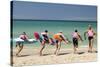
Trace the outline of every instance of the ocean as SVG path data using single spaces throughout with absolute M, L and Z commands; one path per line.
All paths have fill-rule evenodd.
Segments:
M 59 20 L 61 21 L 57 20 L 13 20 L 12 30 L 13 29 L 12 31 L 14 32 L 10 32 L 13 34 L 13 38 L 18 38 L 21 33 L 22 35 L 22 32 L 26 32 L 29 38 L 34 38 L 33 33 L 35 32 L 39 32 L 40 33 L 44 31 L 45 30 L 47 30 L 51 33 L 53 33 L 48 36 L 50 37 L 54 36 L 52 35 L 58 33 L 60 31 L 64 32 L 63 33 L 66 37 L 67 38 L 71 41 L 72 41 L 72 31 L 73 33 L 76 28 L 82 37 L 84 41 L 83 42 L 79 42 L 79 44 L 83 45 L 81 46 L 86 46 L 88 43 L 88 37 L 87 40 L 84 40 L 84 32 L 88 29 L 88 25 L 91 24 L 94 31 L 97 33 L 97 22 L 95 21 L 67 21 Z M 97 36 L 94 41 L 94 46 L 97 47 Z M 40 43 L 36 43 L 33 45 L 39 46 Z M 28 46 L 29 46 L 29 44 L 25 44 Z M 15 43 L 12 44 L 15 45 Z M 31 45 L 32 47 L 32 44 Z

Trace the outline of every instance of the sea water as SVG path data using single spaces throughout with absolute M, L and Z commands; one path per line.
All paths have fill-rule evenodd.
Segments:
M 62 31 L 66 38 L 68 38 L 71 42 L 72 40 L 72 31 L 73 33 L 76 28 L 82 37 L 84 41 L 83 42 L 79 42 L 79 44 L 83 45 L 81 46 L 86 46 L 88 43 L 88 37 L 87 40 L 84 40 L 84 32 L 87 31 L 89 23 L 90 24 L 91 24 L 94 31 L 97 33 L 97 22 L 95 21 L 65 21 L 61 20 L 63 21 L 59 20 L 61 21 L 57 20 L 52 21 L 54 20 L 13 20 L 12 31 L 11 33 L 13 34 L 13 38 L 18 38 L 21 33 L 22 35 L 22 32 L 26 32 L 29 38 L 34 38 L 33 32 L 34 33 L 35 32 L 39 32 L 40 33 L 46 31 L 44 30 L 48 30 L 48 32 L 52 33 L 48 35 L 50 36 L 48 37 L 54 37 L 52 36 L 60 31 Z M 94 42 L 94 46 L 97 46 L 97 37 L 96 35 Z M 39 44 L 41 43 L 34 43 L 36 44 L 32 44 L 35 45 L 39 46 Z M 30 44 L 26 44 L 27 46 Z M 15 43 L 12 44 L 15 45 Z

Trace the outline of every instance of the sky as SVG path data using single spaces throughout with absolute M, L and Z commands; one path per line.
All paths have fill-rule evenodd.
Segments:
M 97 6 L 82 5 L 65 4 L 61 4 L 47 3 L 30 2 L 18 1 L 13 1 L 13 18 L 16 19 L 30 19 L 45 20 L 79 20 L 92 21 L 96 21 L 97 19 Z

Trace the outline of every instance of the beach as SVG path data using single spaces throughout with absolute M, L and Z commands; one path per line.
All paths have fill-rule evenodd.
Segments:
M 67 4 L 69 5 L 63 4 L 58 4 L 40 3 L 36 3 L 16 2 L 12 2 L 13 8 L 15 8 L 11 11 L 14 12 L 12 16 L 11 29 L 11 52 L 11 57 L 13 61 L 13 65 L 17 67 L 33 65 L 59 64 L 78 63 L 85 62 L 92 62 L 97 61 L 97 47 L 98 49 L 97 40 L 97 35 L 96 37 L 97 31 L 97 7 L 95 6 L 89 6 L 83 5 L 85 6 L 79 5 L 73 5 Z M 75 49 L 73 46 L 73 44 L 79 47 L 77 53 L 74 53 L 73 48 Z M 58 48 L 58 52 L 59 51 L 60 45 L 61 43 L 61 48 L 59 54 L 57 55 L 54 54 L 56 48 Z M 29 39 L 37 40 L 41 40 L 33 43 L 28 42 Z M 20 47 L 19 51 L 20 53 L 19 54 L 17 52 L 16 44 L 19 44 L 19 48 Z M 70 43 L 63 44 L 63 42 L 60 42 L 67 39 Z M 55 43 L 59 45 L 58 47 L 54 45 L 50 45 L 46 44 L 46 43 L 53 44 Z M 23 40 L 24 47 L 20 45 L 20 44 Z M 91 54 L 92 46 L 90 45 L 93 45 L 93 52 Z M 21 40 L 15 40 L 19 38 L 23 39 Z M 45 49 L 43 49 L 44 47 L 43 45 L 46 45 Z M 34 33 L 38 33 L 37 34 L 35 37 Z M 43 56 L 39 56 L 42 55 L 42 51 L 43 53 Z M 56 33 L 56 35 L 58 36 L 54 37 Z M 52 43 L 50 41 L 51 38 L 52 42 Z M 85 38 L 85 34 L 86 32 L 86 36 Z M 21 52 L 20 51 L 22 48 L 22 51 Z M 87 48 L 90 47 L 91 49 Z M 15 56 L 17 55 L 19 55 L 20 56 Z M 93 44 L 92 43 L 93 40 Z M 40 51 L 40 49 L 42 50 Z M 40 53 L 39 55 L 39 51 Z
M 39 56 L 39 51 L 41 47 L 39 42 L 38 42 L 31 44 L 24 44 L 24 48 L 23 49 L 19 55 L 21 56 L 18 57 L 16 56 L 17 48 L 15 48 L 15 44 L 17 43 L 13 42 L 13 65 L 18 67 L 23 66 L 35 65 L 52 64 L 62 64 L 84 62 L 92 62 L 97 61 L 97 37 L 95 37 L 94 40 L 94 46 L 93 44 L 94 48 L 95 48 L 93 53 L 88 53 L 88 39 L 83 41 L 84 42 L 79 41 L 79 46 L 78 53 L 76 54 L 73 53 L 73 45 L 71 44 L 67 44 L 69 45 L 62 44 L 60 51 L 58 56 L 54 55 L 55 47 L 56 46 L 51 45 L 47 45 L 46 43 L 46 47 L 43 51 L 43 56 Z M 78 29 L 78 31 L 84 40 L 84 33 L 87 29 L 88 25 L 90 24 L 92 25 L 94 30 L 95 30 L 96 33 L 97 31 L 97 23 L 95 22 L 77 21 L 79 22 L 73 21 L 36 21 L 32 20 L 28 21 L 27 19 L 27 21 L 21 20 L 22 21 L 18 20 L 14 20 L 13 31 L 13 38 L 15 38 L 19 37 L 19 36 L 23 31 L 27 34 L 29 38 L 33 38 L 34 39 L 33 33 L 36 32 L 40 33 L 39 34 L 45 30 L 46 29 L 51 33 L 53 34 L 49 34 L 49 37 L 53 38 L 51 37 L 60 30 L 62 30 L 64 35 L 65 35 L 65 37 L 69 39 L 72 43 L 72 32 L 76 29 Z M 24 26 L 23 24 L 24 22 Z
M 19 57 L 15 56 L 15 54 L 17 50 L 17 48 L 13 48 L 13 64 L 15 67 L 19 66 L 17 67 L 24 66 L 35 65 L 50 64 L 60 64 L 73 63 L 80 62 L 78 63 L 82 62 L 86 62 L 84 63 L 88 62 L 92 62 L 97 61 L 97 50 L 98 49 L 94 48 L 94 52 L 93 53 L 89 53 L 87 52 L 88 48 L 87 50 L 88 47 L 81 47 L 78 49 L 78 53 L 76 54 L 73 53 L 73 48 L 61 48 L 61 49 L 58 56 L 54 55 L 55 47 L 56 46 L 52 46 L 51 44 L 52 48 L 50 48 L 50 45 L 47 45 L 45 49 L 43 51 L 43 56 L 39 56 L 39 53 L 40 47 L 28 46 L 24 46 L 24 47 L 22 51 L 23 52 L 21 52 Z
M 38 65 L 57 64 L 79 63 L 84 62 L 93 62 L 97 61 L 98 48 L 97 39 L 97 6 L 78 5 L 70 4 L 57 4 L 49 3 L 27 2 L 22 2 L 15 1 L 11 2 L 11 7 L 14 8 L 10 11 L 12 12 L 11 19 L 11 32 L 10 30 L 11 38 L 11 60 L 12 60 L 11 64 L 13 64 L 13 66 L 19 67 L 23 66 Z M 58 52 L 55 56 L 54 51 L 56 54 L 56 49 L 57 47 L 57 52 L 59 51 L 59 54 Z M 78 46 L 77 53 L 75 53 L 76 49 Z M 15 47 L 20 47 L 19 50 Z M 92 53 L 92 46 L 94 47 Z M 30 43 L 30 39 L 32 40 Z M 65 43 L 63 42 L 64 40 L 65 42 Z M 50 43 L 52 45 L 49 45 Z M 36 32 L 36 36 L 35 34 Z M 86 34 L 86 38 L 85 36 Z M 48 42 L 49 44 L 47 44 Z M 58 50 L 60 49 L 60 51 Z M 43 56 L 40 56 L 41 55 Z
M 53 34 L 49 34 L 49 38 L 50 37 L 52 38 L 54 34 L 55 34 L 60 31 L 59 30 L 63 31 L 63 33 L 65 36 L 67 38 L 72 42 L 72 31 L 73 33 L 75 29 L 77 29 L 81 36 L 84 41 L 83 42 L 79 41 L 79 47 L 78 54 L 74 54 L 73 51 L 73 46 L 71 42 L 71 44 L 66 45 L 62 43 L 61 49 L 58 56 L 54 55 L 55 47 L 56 46 L 51 45 L 47 45 L 46 43 L 46 47 L 43 51 L 43 56 L 39 56 L 39 52 L 41 45 L 40 47 L 40 42 L 38 42 L 31 44 L 24 44 L 24 48 L 23 49 L 19 55 L 21 56 L 17 57 L 15 55 L 16 51 L 17 53 L 17 48 L 15 48 L 16 43 L 14 41 L 13 44 L 13 60 L 14 66 L 19 66 L 17 67 L 24 66 L 34 65 L 51 64 L 62 64 L 82 62 L 90 62 L 97 61 L 97 37 L 94 38 L 94 43 L 93 47 L 95 48 L 93 53 L 88 53 L 88 36 L 86 40 L 84 40 L 84 32 L 87 30 L 89 24 L 91 24 L 92 25 L 95 32 L 97 32 L 97 23 L 93 21 L 89 22 L 85 21 L 76 21 L 78 22 L 74 21 L 44 21 L 46 20 L 42 21 L 28 20 L 27 21 L 23 20 L 14 20 L 13 30 L 12 35 L 13 33 L 13 38 L 18 38 L 19 36 L 22 32 L 26 32 L 26 34 L 27 34 L 29 38 L 33 38 L 33 39 L 35 38 L 33 34 L 34 32 L 38 32 L 39 34 L 45 30 L 46 29 L 51 33 Z M 24 22 L 24 26 L 23 24 Z

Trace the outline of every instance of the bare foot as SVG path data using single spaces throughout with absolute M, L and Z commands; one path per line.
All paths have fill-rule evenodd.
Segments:
M 74 54 L 77 54 L 76 50 L 75 52 L 74 50 Z
M 88 50 L 88 53 L 92 53 L 92 51 Z
M 19 57 L 19 54 L 16 54 L 17 57 Z
M 40 52 L 40 56 L 43 56 L 42 52 L 41 54 Z

